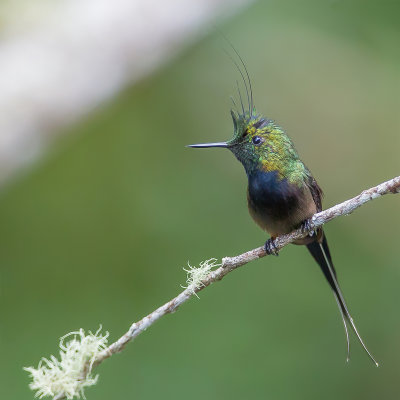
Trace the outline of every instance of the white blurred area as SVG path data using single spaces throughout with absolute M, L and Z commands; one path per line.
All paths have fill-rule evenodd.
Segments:
M 252 0 L 50 0 L 15 0 L 2 3 L 0 10 L 0 182 L 2 183 L 19 169 L 38 156 L 61 127 L 76 120 L 99 104 L 114 95 L 125 86 L 151 72 L 204 32 L 207 24 L 213 25 L 222 18 L 230 16 Z

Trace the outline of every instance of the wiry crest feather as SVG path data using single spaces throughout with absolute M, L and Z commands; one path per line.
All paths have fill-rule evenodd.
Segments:
M 247 102 L 247 109 L 245 110 L 241 93 L 240 88 L 239 82 L 237 80 L 237 89 L 243 116 L 246 116 L 251 119 L 254 115 L 255 111 L 254 105 L 252 84 L 248 70 L 246 65 L 241 56 L 230 40 L 220 31 L 221 35 L 231 48 L 239 60 L 239 63 L 235 60 L 229 52 L 225 50 L 226 53 L 233 63 L 238 71 L 242 79 L 243 84 L 246 92 Z

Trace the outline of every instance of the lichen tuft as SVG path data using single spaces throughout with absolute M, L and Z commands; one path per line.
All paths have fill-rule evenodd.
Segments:
M 37 368 L 29 367 L 24 368 L 32 376 L 32 381 L 29 386 L 32 390 L 36 391 L 35 397 L 42 398 L 46 396 L 57 397 L 65 396 L 68 400 L 76 397 L 85 399 L 84 388 L 96 384 L 99 375 L 92 376 L 91 372 L 93 364 L 98 353 L 107 347 L 108 331 L 104 335 L 100 335 L 101 327 L 93 334 L 90 330 L 87 336 L 83 329 L 69 333 L 60 338 L 60 357 L 59 361 L 53 354 L 50 359 L 44 358 L 41 359 Z M 71 339 L 66 341 L 67 337 Z
M 195 267 L 191 266 L 188 261 L 188 268 L 183 268 L 187 274 L 187 278 L 186 282 L 187 286 L 182 286 L 192 292 L 192 293 L 198 297 L 196 292 L 204 286 L 203 282 L 209 275 L 213 268 L 220 266 L 221 265 L 217 263 L 217 259 L 214 258 L 207 260 L 200 263 L 199 267 Z

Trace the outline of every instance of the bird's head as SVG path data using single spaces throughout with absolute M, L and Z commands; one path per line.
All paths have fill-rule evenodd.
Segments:
M 283 133 L 282 129 L 274 124 L 274 122 L 259 115 L 254 110 L 251 114 L 247 112 L 242 114 L 238 114 L 232 110 L 231 113 L 233 121 L 234 129 L 233 137 L 229 140 L 225 142 L 207 143 L 190 145 L 187 147 L 199 148 L 220 147 L 229 149 L 243 165 L 248 174 L 253 170 L 262 167 L 267 159 L 276 148 L 276 142 Z

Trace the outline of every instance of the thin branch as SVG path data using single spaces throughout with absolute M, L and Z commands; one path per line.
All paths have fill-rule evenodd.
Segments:
M 193 296 L 213 283 L 220 280 L 230 272 L 252 261 L 266 256 L 265 248 L 262 246 L 236 256 L 223 258 L 221 265 L 217 269 L 210 272 L 205 279 L 201 281 L 201 285 L 194 287 L 188 287 L 177 296 L 137 322 L 133 323 L 127 332 L 115 342 L 111 344 L 108 348 L 99 353 L 93 364 L 93 368 L 97 366 L 112 355 L 122 351 L 127 344 L 165 315 L 176 311 L 179 307 Z M 357 196 L 316 214 L 312 217 L 310 226 L 308 230 L 298 229 L 290 233 L 277 237 L 274 241 L 277 252 L 290 243 L 305 236 L 311 231 L 336 218 L 343 215 L 348 215 L 367 202 L 389 193 L 400 193 L 400 176 L 399 176 L 372 188 L 365 190 Z M 61 400 L 65 396 L 56 396 L 53 400 Z
M 131 325 L 130 329 L 119 339 L 100 354 L 95 362 L 96 366 L 110 356 L 123 350 L 126 345 L 160 318 L 166 314 L 176 311 L 179 306 L 185 302 L 196 293 L 203 290 L 211 284 L 221 279 L 230 272 L 237 268 L 257 259 L 261 258 L 267 255 L 263 246 L 236 256 L 223 258 L 221 266 L 216 270 L 209 273 L 208 277 L 202 282 L 203 285 L 198 289 L 194 290 L 186 289 L 177 296 L 154 311 L 139 321 Z M 400 176 L 372 188 L 366 190 L 357 196 L 353 198 L 314 215 L 311 221 L 310 230 L 317 228 L 337 217 L 350 214 L 356 209 L 369 201 L 389 193 L 396 193 L 400 192 Z M 299 229 L 288 234 L 277 237 L 274 242 L 275 246 L 278 251 L 288 244 L 307 235 L 309 232 Z

